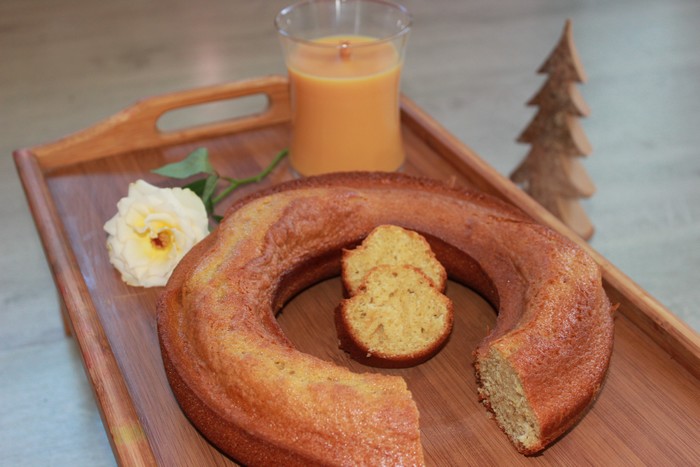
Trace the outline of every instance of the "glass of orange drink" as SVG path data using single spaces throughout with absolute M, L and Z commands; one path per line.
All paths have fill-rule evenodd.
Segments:
M 403 6 L 383 0 L 305 0 L 282 9 L 275 20 L 283 51 L 289 78 L 292 115 L 292 133 L 290 147 L 290 158 L 293 169 L 299 177 L 339 171 L 396 171 L 402 167 L 405 159 L 400 122 L 400 78 L 412 19 L 410 14 Z

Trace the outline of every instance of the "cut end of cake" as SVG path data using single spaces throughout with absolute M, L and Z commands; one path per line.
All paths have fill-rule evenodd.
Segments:
M 498 350 L 493 348 L 484 356 L 478 357 L 476 363 L 477 375 L 479 383 L 479 394 L 484 404 L 494 415 L 499 426 L 509 438 L 518 451 L 524 454 L 533 454 L 543 449 L 544 445 L 540 435 L 541 431 L 539 422 L 527 398 L 519 377 L 507 359 L 502 356 Z
M 375 366 L 394 367 L 411 366 L 426 360 L 436 353 L 446 341 L 451 331 L 453 322 L 453 306 L 450 299 L 436 290 L 426 276 L 418 269 L 410 265 L 394 266 L 382 265 L 371 270 L 357 295 L 342 301 L 337 312 L 336 320 L 342 348 L 358 360 Z

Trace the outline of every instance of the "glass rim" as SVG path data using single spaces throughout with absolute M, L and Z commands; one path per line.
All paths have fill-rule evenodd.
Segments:
M 380 43 L 390 42 L 404 35 L 408 34 L 413 23 L 413 19 L 412 15 L 406 7 L 400 4 L 386 0 L 342 0 L 339 2 L 335 0 L 300 0 L 285 7 L 275 16 L 274 23 L 278 34 L 295 42 L 316 47 L 330 49 L 338 49 L 348 46 L 342 44 L 322 43 L 295 35 L 284 29 L 281 24 L 281 18 L 294 9 L 304 5 L 314 4 L 361 3 L 370 3 L 384 5 L 400 12 L 405 16 L 406 21 L 402 28 L 397 32 L 393 34 L 381 37 L 373 38 L 374 40 L 357 44 L 350 44 L 349 47 L 356 48 L 370 47 Z

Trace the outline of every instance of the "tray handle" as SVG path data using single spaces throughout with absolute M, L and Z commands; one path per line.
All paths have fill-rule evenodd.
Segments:
M 138 102 L 134 105 L 95 125 L 52 143 L 30 149 L 44 170 L 75 163 L 101 158 L 119 153 L 128 152 L 230 134 L 239 131 L 288 121 L 291 116 L 287 78 L 279 75 L 240 81 L 151 97 Z M 172 131 L 163 131 L 158 128 L 158 121 L 167 112 L 203 104 L 249 96 L 257 94 L 265 95 L 268 101 L 265 109 L 259 113 Z

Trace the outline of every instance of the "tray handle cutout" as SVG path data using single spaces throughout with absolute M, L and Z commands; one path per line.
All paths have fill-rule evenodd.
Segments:
M 32 152 L 37 158 L 43 170 L 105 157 L 120 153 L 129 152 L 231 134 L 240 131 L 284 122 L 290 119 L 290 111 L 287 78 L 280 76 L 253 79 L 200 88 L 147 98 L 95 125 L 55 142 L 33 148 Z M 222 119 L 223 111 L 228 111 L 229 115 Z M 211 122 L 213 116 L 220 119 Z
M 208 125 L 217 124 L 233 120 L 244 119 L 263 114 L 271 104 L 267 94 L 261 93 L 240 97 L 184 107 L 164 112 L 156 122 L 157 128 L 161 133 L 167 133 L 185 130 L 192 128 L 200 128 Z

